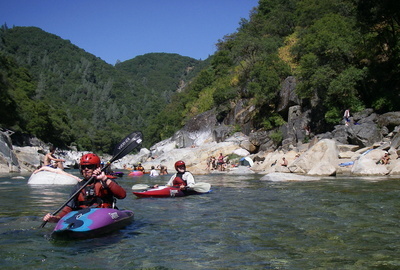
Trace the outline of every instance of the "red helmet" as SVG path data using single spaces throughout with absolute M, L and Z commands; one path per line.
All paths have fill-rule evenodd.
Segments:
M 96 165 L 96 167 L 100 167 L 100 163 L 101 163 L 100 159 L 96 154 L 90 153 L 82 156 L 80 160 L 80 165 Z
M 181 160 L 180 160 L 176 162 L 175 165 L 175 169 L 178 170 L 178 167 L 184 166 L 186 170 L 186 167 L 185 162 L 184 162 Z

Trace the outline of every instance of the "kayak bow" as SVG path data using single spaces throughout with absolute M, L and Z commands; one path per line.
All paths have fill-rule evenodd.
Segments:
M 78 211 L 72 211 L 59 220 L 51 236 L 58 238 L 91 238 L 96 237 L 116 231 L 123 228 L 131 223 L 134 215 L 133 211 L 125 210 L 121 210 L 109 208 L 86 208 Z

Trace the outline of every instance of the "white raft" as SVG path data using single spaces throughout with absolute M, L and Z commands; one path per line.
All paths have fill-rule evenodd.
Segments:
M 54 169 L 54 171 L 49 171 L 43 170 L 36 173 L 33 173 L 30 177 L 28 181 L 28 184 L 33 185 L 74 185 L 78 183 L 78 177 L 74 176 L 63 171 L 59 169 Z

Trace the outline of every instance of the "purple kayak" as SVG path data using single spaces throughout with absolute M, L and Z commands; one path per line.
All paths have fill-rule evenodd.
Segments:
M 72 211 L 59 220 L 51 236 L 58 238 L 91 238 L 96 237 L 116 231 L 128 225 L 132 222 L 134 214 L 132 211 L 126 210 L 121 210 L 109 208 L 86 208 L 78 211 Z

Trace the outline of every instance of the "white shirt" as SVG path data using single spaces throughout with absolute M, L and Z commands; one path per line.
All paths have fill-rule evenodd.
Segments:
M 150 172 L 149 176 L 151 177 L 155 177 L 160 175 L 159 174 L 157 170 L 156 169 L 152 169 Z
M 187 187 L 193 187 L 195 184 L 194 178 L 192 174 L 189 172 L 187 171 L 186 170 L 182 176 L 182 179 L 187 182 Z M 173 182 L 174 180 L 177 175 L 177 173 L 176 173 L 173 175 L 172 176 L 167 184 L 169 186 L 173 186 Z

